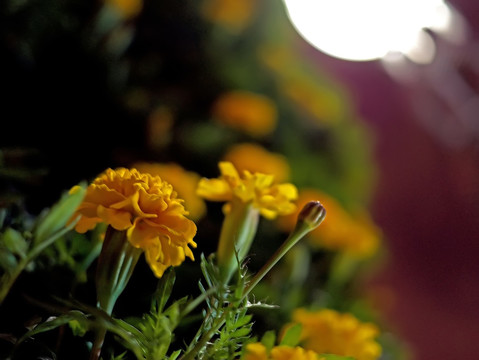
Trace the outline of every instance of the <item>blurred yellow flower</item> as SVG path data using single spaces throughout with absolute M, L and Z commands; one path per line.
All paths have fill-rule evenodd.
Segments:
M 222 201 L 231 202 L 235 199 L 245 203 L 250 203 L 255 208 L 259 210 L 260 214 L 269 219 L 273 219 L 280 215 L 286 215 L 295 211 L 296 207 L 293 202 L 297 197 L 297 190 L 295 186 L 288 183 L 278 184 L 274 184 L 274 176 L 260 173 L 252 173 L 248 171 L 244 171 L 241 177 L 231 162 L 220 162 L 219 166 L 221 174 L 220 178 L 210 179 L 202 178 L 199 183 L 197 191 L 198 195 L 210 201 Z M 229 210 L 229 202 L 225 208 L 227 214 Z
M 159 150 L 169 143 L 171 139 L 172 135 L 172 130 L 174 123 L 174 117 L 172 111 L 168 107 L 164 106 L 159 106 L 152 111 L 147 118 L 147 122 L 146 141 L 150 149 L 155 150 Z
M 290 167 L 285 156 L 271 152 L 259 145 L 251 143 L 244 143 L 234 145 L 227 151 L 223 158 L 224 161 L 231 162 L 239 172 L 247 170 L 253 173 L 258 172 L 274 175 L 277 182 L 288 181 L 290 177 Z
M 143 0 L 105 0 L 105 4 L 116 10 L 122 17 L 127 19 L 132 18 L 138 15 L 141 11 L 143 7 Z
M 217 23 L 234 32 L 238 32 L 247 27 L 250 23 L 256 10 L 257 2 L 256 0 L 243 0 L 239 1 L 235 0 L 204 0 L 201 8 L 203 16 L 210 21 Z
M 273 347 L 269 353 L 266 348 L 263 344 L 256 342 L 258 343 L 251 343 L 246 346 L 245 356 L 244 356 L 243 360 L 320 360 L 317 353 L 313 351 L 304 349 L 300 347 L 278 346 Z
M 203 217 L 206 211 L 206 205 L 203 199 L 196 194 L 197 186 L 200 180 L 200 176 L 194 172 L 185 170 L 183 167 L 175 163 L 157 163 L 139 162 L 132 165 L 138 170 L 143 173 L 148 173 L 154 176 L 159 176 L 164 180 L 173 186 L 179 197 L 185 200 L 184 208 L 189 212 L 189 217 L 193 220 L 198 220 Z
M 302 309 L 298 309 L 293 312 L 292 318 L 294 323 L 300 323 L 302 327 L 300 338 L 300 343 L 306 349 L 312 350 L 320 354 L 327 353 L 344 356 L 351 356 L 358 360 L 375 360 L 380 357 L 382 350 L 380 344 L 374 340 L 379 334 L 379 330 L 376 325 L 369 323 L 363 323 L 351 314 L 347 313 L 342 313 L 329 309 L 325 309 L 313 312 Z
M 212 113 L 215 120 L 222 124 L 255 137 L 260 137 L 270 134 L 276 128 L 277 120 L 277 110 L 273 101 L 266 96 L 246 91 L 232 91 L 222 95 L 218 98 L 213 106 Z
M 108 169 L 94 180 L 89 186 L 85 197 L 74 216 L 81 216 L 74 229 L 78 232 L 83 233 L 94 228 L 98 223 L 103 222 L 120 231 L 126 231 L 127 239 L 133 247 L 142 249 L 145 253 L 146 259 L 154 273 L 157 277 L 161 277 L 166 269 L 170 266 L 178 266 L 184 261 L 186 256 L 194 261 L 194 255 L 188 246 L 197 247 L 193 239 L 196 233 L 196 226 L 194 222 L 185 217 L 187 213 L 183 205 L 183 200 L 178 198 L 172 186 L 159 177 L 141 173 L 135 169 L 119 168 L 115 170 Z
M 311 232 L 308 238 L 311 244 L 335 251 L 339 251 L 353 256 L 361 258 L 370 256 L 377 252 L 380 242 L 380 230 L 373 222 L 365 211 L 353 215 L 346 211 L 336 199 L 316 189 L 300 189 L 297 204 L 299 209 L 311 199 L 318 199 L 327 211 L 327 215 L 321 226 Z M 286 231 L 292 230 L 295 224 L 297 213 L 289 216 L 279 219 L 278 223 L 279 227 Z
M 347 108 L 345 98 L 347 98 L 346 93 L 340 89 L 335 88 L 334 82 L 327 79 L 321 79 L 324 81 L 318 82 L 311 74 L 312 69 L 302 66 L 297 66 L 299 60 L 294 53 L 285 47 L 269 47 L 261 50 L 259 54 L 261 60 L 273 73 L 276 77 L 280 91 L 295 104 L 306 111 L 312 118 L 322 124 L 337 122 L 345 116 Z

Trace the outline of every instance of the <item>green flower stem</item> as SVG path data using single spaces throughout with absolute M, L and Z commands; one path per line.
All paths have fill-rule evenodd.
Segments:
M 109 226 L 107 229 L 101 252 L 98 260 L 96 276 L 97 302 L 97 307 L 103 310 L 111 316 L 115 303 L 125 288 L 133 272 L 142 250 L 132 246 L 127 239 L 126 231 L 118 231 Z M 90 360 L 97 360 L 99 358 L 106 333 L 106 328 L 103 326 L 98 328 L 95 340 L 91 351 Z
M 237 199 L 231 202 L 230 212 L 226 215 L 222 225 L 217 252 L 218 265 L 225 284 L 229 282 L 234 273 L 238 267 L 238 262 L 241 262 L 248 253 L 257 230 L 259 219 L 259 211 L 250 204 L 244 203 Z

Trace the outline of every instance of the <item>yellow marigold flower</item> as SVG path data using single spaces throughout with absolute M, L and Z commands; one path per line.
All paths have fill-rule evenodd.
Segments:
M 247 134 L 256 137 L 264 136 L 269 134 L 275 129 L 277 122 L 277 110 L 273 101 L 266 96 L 245 91 L 231 91 L 220 96 L 215 103 L 212 110 L 214 118 L 220 123 Z
M 269 355 L 266 348 L 263 344 L 259 343 L 251 343 L 246 346 L 244 360 L 318 360 L 319 358 L 317 353 L 313 351 L 304 349 L 300 347 L 276 346 L 272 348 Z
M 312 199 L 319 199 L 328 212 L 328 215 L 321 226 L 311 232 L 309 236 L 310 242 L 314 245 L 336 251 L 340 251 L 360 258 L 369 256 L 375 253 L 379 247 L 380 239 L 380 231 L 370 218 L 365 211 L 354 215 L 345 210 L 336 199 L 316 189 L 300 189 L 297 203 L 299 208 Z M 294 227 L 296 214 L 281 218 L 277 224 L 284 230 L 289 231 Z
M 219 24 L 230 30 L 235 32 L 243 30 L 251 21 L 257 5 L 256 0 L 243 0 L 239 1 L 235 0 L 207 0 L 203 2 L 202 13 L 205 18 L 211 21 Z
M 194 255 L 188 246 L 197 247 L 193 239 L 196 233 L 196 224 L 184 216 L 188 213 L 184 208 L 182 199 L 177 198 L 177 194 L 171 185 L 159 177 L 141 173 L 135 169 L 119 168 L 115 170 L 108 169 L 94 180 L 89 186 L 84 200 L 77 210 L 75 216 L 81 215 L 75 227 L 76 231 L 82 233 L 94 228 L 98 223 L 103 222 L 120 231 L 126 231 L 127 239 L 133 247 L 142 249 L 145 253 L 146 259 L 154 273 L 157 277 L 161 277 L 166 269 L 170 266 L 178 266 L 184 261 L 186 256 L 194 261 Z
M 155 163 L 139 162 L 134 164 L 134 167 L 139 171 L 143 173 L 148 173 L 154 176 L 159 176 L 168 183 L 171 184 L 180 197 L 185 200 L 185 208 L 189 213 L 189 217 L 194 220 L 200 219 L 206 213 L 206 205 L 203 199 L 196 194 L 196 190 L 200 177 L 197 173 L 185 170 L 183 167 L 175 163 Z
M 224 161 L 231 162 L 236 168 L 240 172 L 247 170 L 253 173 L 257 172 L 262 173 L 271 174 L 275 176 L 276 181 L 280 182 L 289 180 L 290 176 L 290 167 L 286 158 L 282 155 L 271 152 L 259 145 L 251 143 L 241 143 L 232 146 L 223 157 Z
M 349 356 L 353 357 L 357 360 L 375 360 L 380 357 L 382 350 L 380 345 L 374 339 L 380 334 L 377 326 L 371 323 L 363 323 L 351 314 L 347 313 L 340 313 L 333 310 L 327 309 L 311 312 L 304 309 L 298 309 L 294 311 L 292 318 L 294 323 L 300 323 L 302 327 L 300 342 L 304 348 L 312 350 L 320 354 L 327 353 L 344 356 Z
M 105 0 L 106 4 L 116 10 L 122 17 L 127 19 L 132 18 L 138 15 L 141 11 L 143 7 L 143 0 Z
M 239 200 L 243 203 L 251 203 L 253 207 L 259 210 L 260 214 L 269 219 L 273 219 L 280 215 L 284 215 L 292 213 L 296 208 L 295 204 L 291 203 L 297 198 L 297 190 L 295 186 L 288 183 L 278 184 L 274 184 L 274 176 L 260 173 L 252 173 L 248 171 L 243 171 L 243 176 L 240 176 L 233 164 L 229 162 L 220 162 L 219 165 L 221 176 L 215 179 L 210 179 L 202 178 L 199 183 L 197 193 L 204 198 L 211 201 L 223 201 L 230 202 L 235 199 Z M 226 206 L 225 211 L 229 212 L 229 206 Z

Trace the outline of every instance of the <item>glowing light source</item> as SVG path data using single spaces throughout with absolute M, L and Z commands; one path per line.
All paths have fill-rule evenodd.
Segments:
M 360 61 L 380 59 L 392 52 L 399 52 L 407 56 L 410 60 L 420 63 L 428 63 L 434 58 L 435 50 L 435 43 L 425 29 L 429 29 L 442 34 L 447 34 L 452 31 L 454 19 L 452 9 L 443 0 L 284 0 L 289 18 L 300 35 L 311 44 L 323 52 L 338 58 Z

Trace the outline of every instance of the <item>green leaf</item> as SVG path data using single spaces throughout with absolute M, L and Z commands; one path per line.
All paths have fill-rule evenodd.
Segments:
M 182 350 L 181 349 L 174 352 L 170 355 L 169 360 L 176 360 L 181 353 Z
M 0 267 L 4 269 L 7 273 L 12 273 L 15 269 L 16 268 L 18 263 L 17 259 L 11 252 L 11 251 L 4 247 L 0 247 Z
M 5 232 L 2 235 L 1 240 L 10 251 L 14 254 L 18 255 L 22 258 L 24 258 L 28 249 L 28 244 L 20 232 L 12 228 L 7 228 Z
M 319 360 L 355 360 L 355 358 L 353 357 L 336 355 L 334 354 L 321 354 L 319 358 Z
M 60 200 L 53 206 L 42 221 L 38 225 L 34 234 L 36 243 L 40 243 L 52 236 L 59 230 L 63 228 L 71 218 L 78 207 L 81 203 L 86 193 L 86 187 L 85 183 L 81 183 L 70 193 L 64 194 Z
M 281 340 L 280 345 L 295 347 L 299 342 L 300 337 L 302 329 L 302 325 L 298 323 L 298 324 L 293 325 L 286 330 L 284 335 L 282 339 Z
M 262 337 L 260 342 L 266 347 L 267 351 L 268 354 L 274 346 L 276 340 L 276 336 L 274 331 L 272 330 L 268 331 L 266 331 Z
M 169 269 L 163 276 L 159 282 L 158 287 L 154 294 L 153 299 L 153 305 L 158 305 L 158 312 L 162 312 L 171 294 L 176 278 L 175 272 L 171 266 Z

